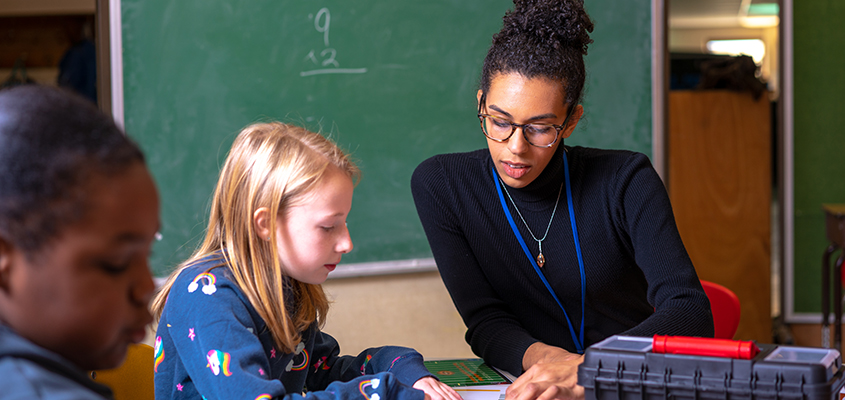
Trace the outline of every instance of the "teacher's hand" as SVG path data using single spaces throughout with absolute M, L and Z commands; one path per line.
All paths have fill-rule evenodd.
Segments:
M 426 394 L 426 400 L 462 400 L 461 396 L 453 389 L 434 378 L 429 376 L 420 379 L 414 383 L 413 388 L 424 391 Z
M 523 364 L 526 370 L 506 391 L 506 400 L 561 400 L 584 399 L 584 387 L 577 385 L 577 369 L 584 359 L 582 355 L 574 354 L 560 348 L 538 342 L 529 347 L 525 354 Z

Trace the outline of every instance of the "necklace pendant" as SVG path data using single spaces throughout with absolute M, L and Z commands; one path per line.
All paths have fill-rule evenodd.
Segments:
M 540 252 L 536 259 L 539 267 L 541 268 L 544 266 L 545 262 L 545 258 L 543 254 L 541 253 Z

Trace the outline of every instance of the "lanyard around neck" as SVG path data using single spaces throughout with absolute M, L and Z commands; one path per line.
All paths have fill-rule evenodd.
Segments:
M 564 307 L 532 256 L 521 234 L 520 234 L 505 200 L 495 167 L 491 167 L 499 198 L 504 212 L 513 232 L 526 256 L 543 283 L 563 312 L 567 322 L 569 330 L 576 348 L 578 354 L 584 354 L 584 329 L 585 293 L 586 289 L 585 284 L 585 272 L 580 243 L 575 220 L 574 210 L 572 204 L 572 196 L 566 152 L 563 152 L 565 187 L 566 185 L 567 201 L 571 225 L 580 272 L 581 282 L 581 315 L 580 334 L 576 336 L 573 326 Z

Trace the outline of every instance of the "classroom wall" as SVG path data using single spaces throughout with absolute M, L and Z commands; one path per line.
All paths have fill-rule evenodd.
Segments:
M 466 329 L 449 296 L 437 272 L 418 273 L 328 280 L 323 286 L 333 303 L 330 310 L 327 324 L 324 330 L 338 339 L 343 353 L 350 354 L 359 352 L 366 348 L 388 344 L 399 345 L 415 348 L 427 358 L 456 358 L 475 357 L 464 339 Z
M 802 0 L 793 2 L 793 66 L 794 96 L 793 147 L 786 149 L 794 158 L 793 174 L 794 180 L 794 203 L 793 216 L 794 252 L 792 260 L 786 259 L 786 268 L 792 267 L 792 271 L 787 271 L 795 280 L 786 282 L 788 291 L 793 290 L 792 304 L 787 304 L 787 316 L 797 319 L 805 317 L 801 322 L 820 321 L 821 297 L 821 259 L 828 242 L 825 233 L 825 217 L 821 207 L 824 203 L 845 203 L 845 165 L 842 161 L 842 151 L 845 144 L 845 77 L 845 34 L 842 29 L 842 23 L 845 19 L 845 2 L 838 0 Z

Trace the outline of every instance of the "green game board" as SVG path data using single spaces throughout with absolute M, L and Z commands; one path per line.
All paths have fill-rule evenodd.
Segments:
M 461 359 L 439 360 L 424 361 L 426 368 L 442 382 L 452 387 L 511 383 L 508 379 L 483 362 L 479 357 L 478 359 Z

